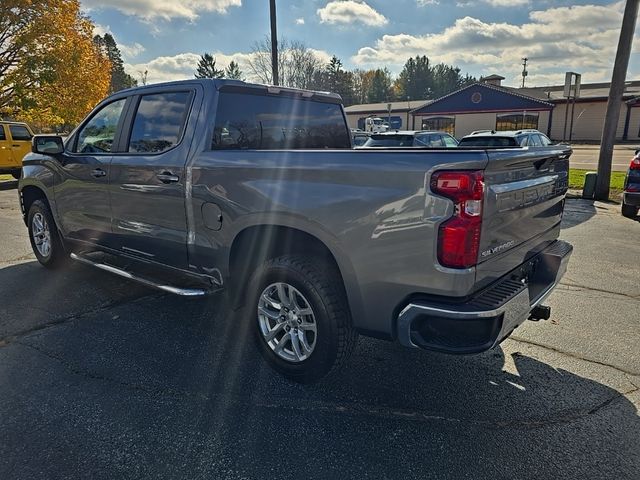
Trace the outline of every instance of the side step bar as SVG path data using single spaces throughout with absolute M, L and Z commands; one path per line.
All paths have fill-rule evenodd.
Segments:
M 71 252 L 70 257 L 74 260 L 84 264 L 92 266 L 117 275 L 137 282 L 156 289 L 181 296 L 198 297 L 207 295 L 209 291 L 205 289 L 189 288 L 181 288 L 162 284 L 140 277 L 134 275 L 127 271 L 107 264 L 94 261 Z

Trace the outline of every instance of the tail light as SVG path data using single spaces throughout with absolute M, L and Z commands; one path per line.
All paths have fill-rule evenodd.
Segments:
M 631 162 L 629 168 L 631 170 L 640 170 L 640 157 L 636 156 L 631 160 Z
M 431 190 L 435 193 L 451 199 L 455 205 L 455 211 L 453 217 L 441 224 L 438 236 L 438 259 L 440 264 L 446 267 L 457 268 L 467 268 L 476 265 L 479 252 L 481 227 L 482 223 L 482 206 L 484 195 L 484 179 L 482 171 L 440 171 L 433 175 L 431 181 Z

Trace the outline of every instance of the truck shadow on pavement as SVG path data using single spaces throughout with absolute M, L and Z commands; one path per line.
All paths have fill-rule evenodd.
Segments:
M 623 395 L 630 388 L 622 373 L 606 383 L 582 376 L 580 362 L 557 355 L 542 360 L 536 351 L 517 352 L 513 344 L 474 357 L 452 357 L 405 349 L 392 343 L 362 338 L 348 365 L 332 379 L 309 387 L 290 383 L 271 371 L 252 347 L 247 325 L 239 313 L 229 311 L 221 294 L 204 300 L 187 300 L 155 293 L 82 267 L 51 273 L 29 263 L 0 269 L 0 284 L 13 287 L 21 295 L 2 294 L 0 328 L 14 329 L 25 307 L 42 322 L 55 312 L 59 321 L 45 328 L 31 328 L 8 339 L 0 349 L 0 478 L 326 478 L 635 478 L 639 468 L 640 423 L 635 406 Z M 84 298 L 84 308 L 74 306 Z M 54 295 L 43 290 L 56 288 Z
M 565 204 L 565 208 L 561 226 L 563 230 L 571 228 L 580 224 L 586 222 L 596 215 L 597 211 L 594 200 L 583 199 L 579 198 L 567 198 Z

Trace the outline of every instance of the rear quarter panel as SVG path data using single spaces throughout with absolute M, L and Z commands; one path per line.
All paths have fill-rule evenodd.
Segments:
M 479 151 L 447 151 L 443 150 L 405 151 L 338 150 L 282 151 L 206 151 L 199 154 L 191 169 L 193 205 L 196 229 L 196 256 L 193 263 L 206 270 L 221 268 L 223 276 L 228 274 L 228 265 L 214 265 L 216 257 L 228 259 L 228 251 L 236 235 L 248 226 L 265 224 L 289 226 L 311 234 L 322 240 L 333 253 L 342 272 L 356 327 L 369 332 L 392 333 L 393 311 L 404 298 L 419 292 L 447 295 L 464 294 L 472 290 L 475 280 L 475 270 L 447 271 L 436 265 L 437 225 L 452 213 L 453 205 L 449 200 L 428 194 L 428 179 L 435 168 L 482 169 L 486 164 L 486 153 Z M 198 218 L 205 202 L 218 206 L 224 219 L 220 232 L 207 230 Z

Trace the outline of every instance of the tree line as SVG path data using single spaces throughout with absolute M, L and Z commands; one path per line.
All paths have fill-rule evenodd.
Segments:
M 323 61 L 317 53 L 302 42 L 285 40 L 279 41 L 278 64 L 280 85 L 290 87 L 331 92 L 340 94 L 345 105 L 397 101 L 435 99 L 477 81 L 475 77 L 468 75 L 462 75 L 460 68 L 442 63 L 432 64 L 425 55 L 408 59 L 395 79 L 387 68 L 365 70 L 361 69 L 348 70 L 344 68 L 341 60 L 334 55 L 328 62 Z M 247 61 L 248 75 L 244 74 L 237 63 L 232 61 L 226 69 L 216 69 L 216 59 L 212 54 L 206 53 L 201 56 L 195 74 L 196 78 L 230 78 L 243 80 L 247 78 L 266 84 L 273 84 L 271 60 L 271 44 L 268 36 L 261 41 L 255 43 Z
M 0 5 L 0 117 L 28 122 L 37 130 L 69 129 L 82 120 L 91 109 L 108 94 L 147 82 L 147 72 L 140 72 L 139 82 L 125 70 L 120 51 L 112 34 L 94 35 L 95 24 L 82 12 L 79 0 L 1 0 Z M 278 59 L 281 85 L 298 88 L 334 92 L 340 94 L 345 105 L 403 100 L 418 100 L 436 98 L 475 81 L 473 77 L 461 75 L 460 69 L 443 64 L 433 65 L 425 55 L 408 59 L 399 75 L 394 78 L 387 68 L 347 70 L 335 55 L 328 62 L 302 42 L 283 39 L 279 43 Z M 194 73 L 197 78 L 225 78 L 272 83 L 270 39 L 266 37 L 261 41 L 256 42 L 242 67 L 234 60 L 224 68 L 217 66 L 215 57 L 210 52 L 202 55 Z

